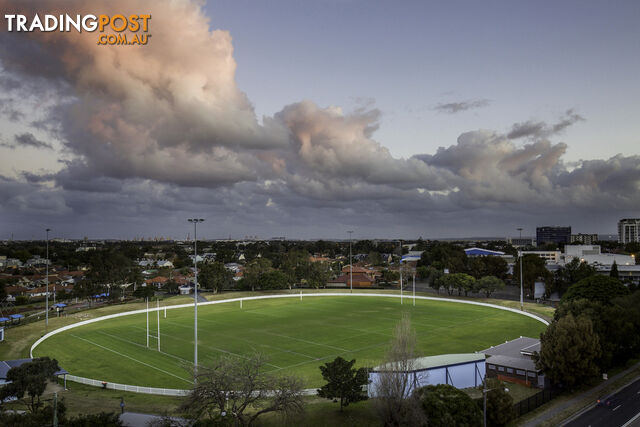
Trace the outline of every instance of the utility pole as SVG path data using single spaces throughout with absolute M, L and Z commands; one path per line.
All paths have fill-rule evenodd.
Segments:
M 57 414 L 58 410 L 57 405 L 57 392 L 54 392 L 53 405 L 54 409 L 53 414 L 53 427 L 58 427 L 58 419 Z
M 347 231 L 349 234 L 349 253 L 350 273 L 350 293 L 353 293 L 353 278 L 352 257 L 352 235 L 353 231 Z
M 198 354 L 197 355 L 198 346 L 197 329 L 198 331 L 197 322 L 198 291 L 197 268 L 197 224 L 206 220 L 199 218 L 191 218 L 187 220 L 194 224 L 194 266 L 195 278 L 194 301 L 194 384 L 197 380 Z
M 521 311 L 524 311 L 523 298 L 523 270 L 522 255 L 522 251 L 519 251 L 520 265 L 520 286 L 521 290 L 520 297 L 520 301 Z M 522 232 L 522 228 L 518 228 L 518 230 L 520 234 L 520 239 L 521 241 Z
M 48 331 L 48 320 L 49 314 L 48 316 L 49 310 L 48 304 L 49 288 L 49 254 L 48 245 L 50 228 L 46 228 L 46 276 L 45 280 L 46 286 L 46 314 L 45 321 L 46 331 Z

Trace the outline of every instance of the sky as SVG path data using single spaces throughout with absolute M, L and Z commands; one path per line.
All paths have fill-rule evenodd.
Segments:
M 572 225 L 574 232 L 615 234 L 619 218 L 640 216 L 640 83 L 640 27 L 640 3 L 633 1 L 432 2 L 343 0 L 301 1 L 0 0 L 0 238 L 41 238 L 49 227 L 54 237 L 83 238 L 185 237 L 193 231 L 185 218 L 205 217 L 197 234 L 205 238 L 234 237 L 347 238 L 346 230 L 354 230 L 354 238 L 428 238 L 517 235 L 518 226 L 531 236 L 540 225 Z M 10 33 L 2 17 L 8 13 L 32 14 L 151 13 L 148 46 L 98 46 L 95 33 Z

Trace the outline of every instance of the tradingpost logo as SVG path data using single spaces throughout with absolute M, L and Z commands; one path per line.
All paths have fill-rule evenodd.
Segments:
M 126 16 L 122 14 L 106 15 L 74 15 L 62 14 L 58 15 L 46 14 L 42 16 L 35 14 L 32 18 L 19 14 L 5 14 L 4 17 L 7 23 L 7 31 L 12 32 L 55 32 L 68 32 L 75 31 L 79 33 L 86 32 L 98 32 L 97 45 L 147 45 L 151 36 L 149 32 L 150 14 L 134 14 Z

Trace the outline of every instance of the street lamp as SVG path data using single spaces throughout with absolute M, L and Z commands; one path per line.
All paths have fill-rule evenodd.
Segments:
M 520 265 L 520 291 L 521 289 L 520 298 L 521 311 L 524 311 L 523 300 L 523 277 L 522 256 L 522 251 L 519 251 Z M 522 243 L 521 238 L 522 240 L 522 228 L 517 228 L 520 234 L 520 242 L 518 243 Z
M 49 310 L 48 306 L 49 284 L 49 254 L 48 247 L 49 233 L 51 230 L 50 228 L 46 228 L 46 276 L 45 280 L 46 286 L 46 291 L 45 295 L 46 303 L 46 320 L 45 322 L 46 330 L 48 330 L 48 314 Z
M 194 263 L 195 279 L 194 302 L 194 382 L 198 381 L 197 380 L 197 359 L 198 361 L 197 352 L 198 348 L 197 327 L 198 288 L 197 271 L 197 224 L 204 221 L 204 219 L 198 218 L 189 218 L 187 222 L 193 223 L 194 227 Z
M 349 233 L 349 252 L 350 272 L 350 291 L 352 294 L 353 290 L 353 278 L 352 271 L 353 273 L 352 264 L 352 235 L 353 231 L 351 230 L 346 232 Z
M 502 388 L 504 391 L 509 392 L 509 389 L 505 387 L 500 386 L 502 387 L 497 388 L 487 389 L 486 380 L 487 379 L 486 374 L 483 381 L 483 391 L 482 389 L 483 397 L 483 426 L 486 427 L 487 425 L 487 411 L 486 407 L 487 403 L 487 394 L 489 391 L 496 390 L 500 388 Z

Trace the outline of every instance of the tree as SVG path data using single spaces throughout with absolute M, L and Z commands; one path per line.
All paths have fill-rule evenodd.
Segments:
M 487 404 L 486 408 L 487 412 L 487 424 L 493 426 L 505 426 L 515 418 L 515 412 L 513 406 L 513 399 L 510 394 L 506 391 L 503 383 L 496 378 L 486 378 L 486 388 L 489 390 L 486 396 L 487 400 Z
M 478 280 L 476 284 L 476 288 L 479 291 L 484 292 L 487 298 L 489 298 L 493 292 L 503 289 L 505 286 L 504 282 L 498 278 L 494 276 L 486 276 Z
M 463 291 L 466 297 L 469 291 L 473 291 L 475 280 L 472 276 L 464 273 L 456 273 L 452 274 L 446 274 L 439 278 L 439 284 L 446 289 L 449 295 L 453 294 L 454 290 L 458 290 L 458 295 L 461 295 Z
M 133 293 L 134 297 L 139 298 L 151 298 L 155 295 L 155 291 L 153 287 L 153 285 L 149 285 L 145 286 L 141 286 L 137 287 L 135 291 Z
M 424 251 L 418 264 L 418 265 L 431 266 L 440 270 L 449 269 L 449 273 L 456 273 L 466 271 L 467 257 L 463 248 L 455 244 L 447 242 L 441 242 L 435 241 L 429 244 L 427 250 Z
M 204 263 L 198 271 L 198 282 L 203 288 L 212 289 L 216 293 L 220 290 L 230 287 L 233 282 L 233 273 L 229 270 L 221 262 Z
M 574 258 L 564 266 L 558 269 L 554 274 L 553 287 L 550 291 L 549 294 L 554 291 L 558 292 L 561 297 L 564 294 L 570 286 L 585 278 L 596 275 L 597 271 L 596 269 L 585 262 L 581 262 L 578 258 Z
M 245 358 L 224 356 L 212 363 L 210 367 L 199 367 L 195 385 L 181 406 L 182 410 L 198 421 L 204 424 L 209 420 L 216 424 L 222 424 L 228 416 L 234 423 L 244 426 L 252 425 L 260 415 L 271 412 L 278 412 L 289 416 L 302 412 L 304 403 L 302 396 L 302 380 L 293 376 L 274 376 L 266 373 L 268 362 L 264 355 L 257 353 Z
M 244 271 L 243 282 L 244 286 L 251 289 L 253 291 L 260 286 L 260 281 L 263 274 L 270 270 L 272 264 L 270 260 L 266 258 L 256 258 L 248 264 Z
M 308 285 L 316 289 L 321 287 L 325 287 L 327 282 L 329 278 L 329 272 L 327 264 L 323 262 L 308 262 L 308 270 L 305 274 L 305 279 Z
M 629 290 L 617 279 L 612 277 L 600 275 L 595 275 L 583 279 L 571 286 L 563 296 L 562 301 L 569 301 L 582 298 L 594 301 L 599 301 L 607 305 L 613 298 L 620 296 L 625 296 L 629 294 Z
M 0 388 L 0 402 L 9 397 L 14 396 L 18 399 L 23 399 L 26 393 L 30 399 L 24 403 L 32 412 L 36 412 L 40 404 L 40 396 L 44 393 L 48 380 L 52 380 L 55 372 L 59 371 L 58 361 L 43 357 L 41 358 L 36 358 L 31 361 L 10 369 L 7 373 L 7 380 L 9 383 Z
M 418 389 L 414 392 L 420 400 L 424 411 L 428 420 L 428 426 L 433 427 L 466 426 L 478 426 L 482 424 L 482 412 L 478 406 L 467 393 L 447 384 L 441 384 L 437 385 L 429 385 Z
M 367 395 L 362 390 L 363 386 L 369 384 L 367 368 L 354 369 L 355 359 L 347 361 L 341 357 L 337 357 L 333 362 L 327 362 L 324 366 L 320 366 L 323 378 L 327 383 L 318 390 L 318 396 L 330 399 L 339 399 L 340 405 L 340 411 L 351 403 L 367 399 Z
M 571 389 L 575 386 L 581 384 L 598 376 L 600 371 L 596 362 L 600 355 L 600 345 L 598 336 L 593 330 L 593 324 L 587 316 L 580 316 L 576 318 L 569 314 L 560 319 L 553 321 L 541 336 L 541 349 L 539 353 L 533 353 L 537 368 L 542 370 L 551 381 L 556 384 L 561 384 Z
M 290 277 L 284 273 L 278 270 L 274 270 L 263 274 L 260 281 L 260 288 L 264 290 L 286 289 L 290 284 Z
M 419 400 L 416 395 L 410 392 L 412 377 L 411 372 L 415 370 L 415 347 L 416 339 L 415 332 L 412 328 L 409 317 L 405 314 L 395 328 L 391 344 L 384 358 L 384 362 L 380 367 L 377 383 L 373 385 L 376 398 L 374 405 L 382 423 L 386 426 L 402 426 L 406 425 L 419 426 L 426 425 L 426 419 Z
M 486 276 L 495 276 L 503 280 L 506 278 L 508 271 L 508 265 L 505 259 L 495 256 L 484 256 L 482 257 L 475 257 L 469 258 L 468 265 L 469 263 L 468 273 L 477 279 Z
M 536 280 L 541 279 L 547 284 L 550 284 L 552 280 L 552 275 L 547 269 L 545 260 L 537 255 L 533 254 L 525 254 L 522 256 L 523 276 L 523 286 L 530 294 L 534 294 L 534 284 Z M 514 264 L 514 268 L 513 277 L 519 280 L 520 276 L 520 260 L 518 257 Z
M 416 269 L 416 278 L 420 281 L 426 281 L 429 277 L 429 268 L 425 266 L 418 266 Z
M 610 304 L 584 299 L 575 299 L 561 302 L 554 316 L 557 320 L 571 313 L 574 317 L 585 316 L 591 320 L 593 328 L 599 339 L 601 353 L 597 363 L 601 370 L 605 371 L 613 366 L 621 365 L 640 350 L 640 312 L 638 308 L 640 293 L 627 297 L 620 297 L 612 300 Z
M 616 262 L 614 259 L 610 272 L 610 277 L 617 279 L 619 279 L 618 267 Z
M 388 270 L 390 269 L 384 269 L 383 271 L 382 269 L 381 284 L 382 284 L 386 286 L 390 286 L 393 282 L 399 281 L 400 275 L 398 271 Z

